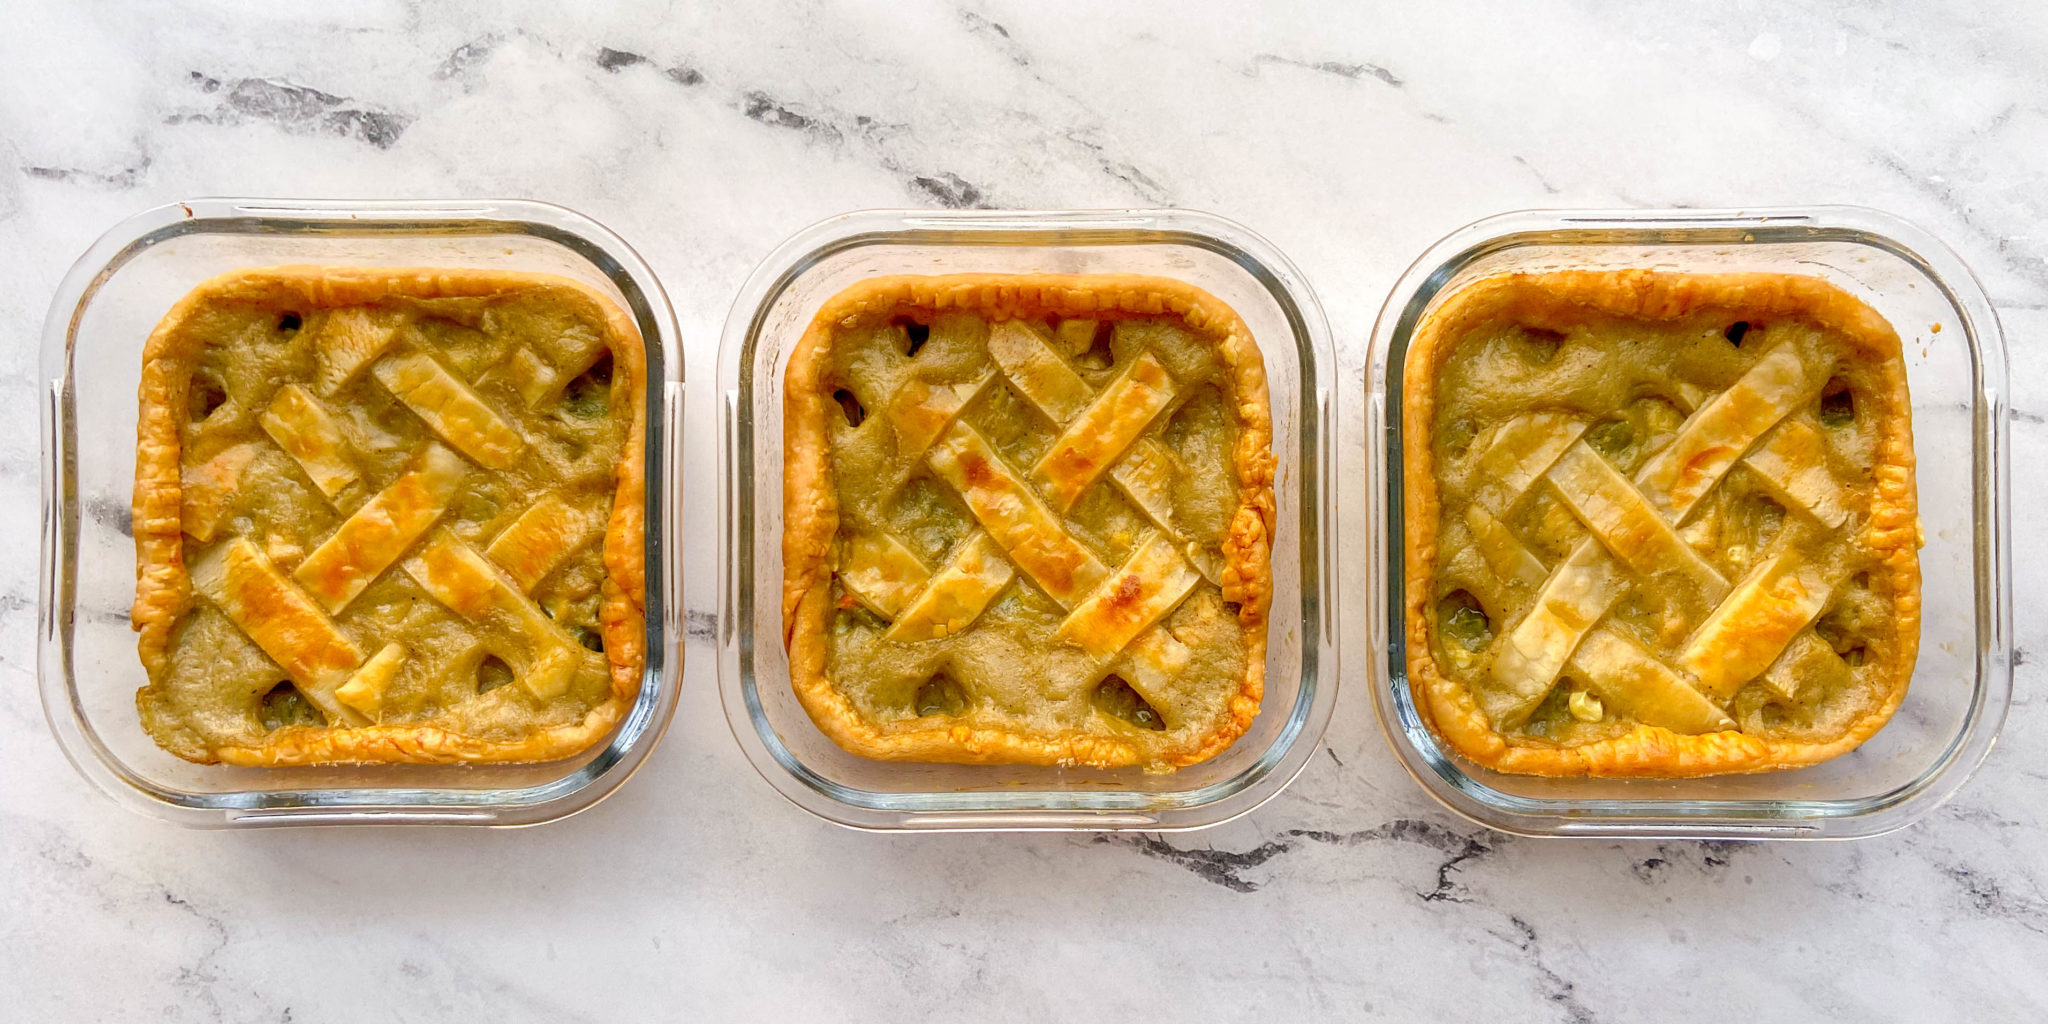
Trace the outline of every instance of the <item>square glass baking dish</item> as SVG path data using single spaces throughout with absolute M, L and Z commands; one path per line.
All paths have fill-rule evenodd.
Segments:
M 928 212 L 870 211 L 831 218 L 791 237 L 759 266 L 735 301 L 721 344 L 719 390 L 723 450 L 720 657 L 721 696 L 731 728 L 750 761 L 775 789 L 800 806 L 838 824 L 874 830 L 1123 829 L 1170 830 L 1206 827 L 1245 813 L 1281 790 L 1303 766 L 1329 720 L 1337 679 L 1335 574 L 1326 562 L 1332 548 L 1328 432 L 1334 366 L 1326 321 L 1305 280 L 1269 242 L 1222 218 L 1186 211 L 1078 212 Z M 875 761 L 844 752 L 815 727 L 794 696 L 781 632 L 782 388 L 786 360 L 821 303 L 856 281 L 884 274 L 1029 273 L 1141 273 L 1177 278 L 1217 295 L 1244 316 L 1263 352 L 1271 393 L 1279 518 L 1272 553 L 1275 586 L 1264 702 L 1253 727 L 1222 755 L 1174 773 Z
M 45 328 L 42 357 L 44 459 L 39 674 L 44 708 L 61 747 L 79 771 L 126 806 L 192 827 L 421 823 L 521 825 L 553 820 L 590 806 L 624 782 L 653 748 L 676 705 L 679 654 L 673 647 L 680 584 L 669 519 L 683 386 L 674 313 L 651 270 L 623 240 L 596 222 L 562 207 L 527 201 L 319 201 L 213 198 L 168 205 L 141 213 L 107 232 L 79 259 L 58 287 Z M 481 267 L 561 274 L 598 289 L 632 315 L 646 343 L 646 665 L 638 700 L 608 740 L 574 759 L 538 765 L 408 765 L 260 768 L 189 764 L 160 749 L 140 727 L 133 695 L 146 680 L 127 618 L 137 577 L 130 519 L 142 350 L 155 323 L 194 285 L 231 269 L 283 264 Z
M 1478 823 L 1516 834 L 1562 836 L 1764 839 L 1849 838 L 1880 834 L 1914 822 L 1954 793 L 1986 755 L 2003 722 L 2011 695 L 2007 385 L 2004 345 L 1993 310 L 1968 268 L 1931 234 L 1887 214 L 1852 206 L 1766 211 L 1518 212 L 1483 220 L 1453 233 L 1423 255 L 1398 282 L 1382 309 L 1372 337 L 1367 393 L 1373 545 L 1386 556 L 1372 565 L 1370 629 L 1385 658 L 1367 667 L 1382 727 L 1404 767 L 1436 800 Z M 1904 342 L 1918 463 L 1924 619 L 1918 662 L 1905 701 L 1889 724 L 1857 750 L 1816 766 L 1784 772 L 1680 780 L 1552 779 L 1489 772 L 1447 751 L 1419 716 L 1407 681 L 1401 594 L 1403 571 L 1401 377 L 1411 332 L 1437 301 L 1474 280 L 1506 272 L 1624 268 L 1701 272 L 1765 271 L 1816 275 L 1846 289 L 1887 317 Z

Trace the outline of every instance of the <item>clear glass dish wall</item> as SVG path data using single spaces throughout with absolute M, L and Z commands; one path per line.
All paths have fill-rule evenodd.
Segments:
M 585 808 L 615 789 L 646 758 L 675 708 L 680 651 L 674 644 L 680 590 L 667 507 L 676 482 L 682 367 L 673 312 L 652 272 L 624 241 L 594 221 L 561 207 L 526 201 L 381 202 L 200 199 L 149 210 L 110 230 L 80 259 L 59 287 L 46 325 L 42 356 L 44 512 L 39 676 L 46 713 L 63 750 L 83 774 L 127 806 L 182 824 L 205 827 L 317 824 L 446 823 L 508 825 L 548 821 Z M 481 267 L 552 273 L 575 279 L 608 295 L 635 319 L 647 347 L 647 663 L 638 700 L 608 741 L 571 760 L 536 765 L 255 768 L 193 765 L 164 752 L 140 728 L 133 697 L 145 679 L 127 617 L 135 586 L 135 550 L 128 523 L 135 465 L 137 393 L 144 341 L 176 300 L 205 279 L 236 268 L 283 264 Z
M 721 347 L 719 392 L 724 456 L 720 681 L 722 698 L 734 734 L 757 769 L 785 797 L 831 821 L 870 829 L 1168 829 L 1204 827 L 1243 813 L 1276 793 L 1299 771 L 1327 722 L 1337 686 L 1334 574 L 1326 569 L 1331 523 L 1327 429 L 1334 364 L 1322 311 L 1301 276 L 1268 242 L 1221 218 L 1184 211 L 1109 213 L 856 213 L 828 220 L 790 239 L 760 266 L 737 298 Z M 1175 773 L 879 762 L 847 754 L 816 729 L 794 697 L 781 638 L 782 374 L 791 350 L 821 303 L 857 280 L 884 274 L 1023 273 L 1141 273 L 1177 278 L 1214 293 L 1241 313 L 1263 350 L 1272 397 L 1279 519 L 1272 555 L 1275 585 L 1263 710 L 1249 731 L 1221 756 Z
M 1448 807 L 1482 824 L 1522 834 L 1728 838 L 1841 838 L 1876 834 L 1904 826 L 1952 795 L 1986 754 L 2003 721 L 2011 691 L 2005 352 L 1995 314 L 1969 270 L 1939 240 L 1896 218 L 1866 208 L 1826 207 L 1762 212 L 1524 212 L 1490 218 L 1451 234 L 1416 262 L 1388 297 L 1373 334 L 1366 394 L 1374 552 L 1369 619 L 1376 656 L 1367 665 L 1376 708 L 1395 753 L 1420 784 Z M 1684 780 L 1552 779 L 1503 774 L 1480 768 L 1444 749 L 1416 711 L 1406 675 L 1400 592 L 1403 576 L 1401 370 L 1411 332 L 1436 302 L 1470 282 L 1500 273 L 1627 268 L 1693 272 L 1764 271 L 1815 275 L 1843 287 L 1885 315 L 1904 341 L 1918 462 L 1924 618 L 1917 668 L 1904 704 L 1889 724 L 1861 748 L 1818 766 L 1784 772 Z

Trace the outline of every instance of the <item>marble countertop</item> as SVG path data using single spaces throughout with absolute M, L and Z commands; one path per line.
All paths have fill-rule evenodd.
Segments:
M 0 45 L 0 511 L 16 536 L 0 560 L 0 1015 L 26 1020 L 597 1020 L 687 1015 L 895 1020 L 942 1013 L 993 1020 L 1270 1015 L 1502 1020 L 2042 1019 L 2048 1005 L 2048 710 L 2041 707 L 2044 500 L 2048 360 L 2033 343 L 2048 327 L 2048 10 L 2011 0 L 1961 12 L 1710 1 L 1674 15 L 1598 1 L 1464 9 L 1428 4 L 737 4 L 499 5 L 382 0 L 292 6 L 245 0 L 136 7 L 30 0 L 12 5 Z M 663 276 L 688 341 L 688 378 L 712 380 L 716 337 L 736 287 L 774 243 L 817 218 L 862 207 L 1195 207 L 1243 221 L 1289 253 L 1321 293 L 1351 390 L 1385 290 L 1419 252 L 1458 224 L 1513 208 L 1869 204 L 1917 221 L 1947 240 L 1982 277 L 2008 336 L 2014 386 L 2016 695 L 2003 740 L 1959 797 L 1907 831 L 1847 844 L 1536 841 L 1491 833 L 1439 809 L 1395 765 L 1353 664 L 1324 746 L 1289 791 L 1245 818 L 1206 832 L 1164 835 L 866 835 L 828 826 L 781 800 L 745 763 L 719 709 L 710 647 L 692 640 L 675 724 L 640 776 L 588 814 L 537 829 L 187 831 L 125 812 L 65 766 L 34 695 L 37 349 L 51 292 L 73 259 L 109 225 L 145 207 L 196 195 L 539 197 L 587 212 L 627 237 Z M 685 523 L 709 528 L 714 460 L 707 444 L 687 452 Z M 711 548 L 692 547 L 687 606 L 712 607 Z M 1347 504 L 1364 500 L 1357 410 L 1347 413 Z

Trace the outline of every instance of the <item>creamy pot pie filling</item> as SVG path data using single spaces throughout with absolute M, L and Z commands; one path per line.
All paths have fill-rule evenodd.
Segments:
M 233 273 L 205 283 L 179 303 L 150 338 L 144 371 L 135 515 L 140 581 L 134 615 L 149 682 L 136 697 L 144 728 L 171 753 L 198 762 L 281 764 L 376 761 L 535 760 L 569 756 L 602 738 L 637 691 L 640 668 L 641 353 L 638 332 L 610 302 L 566 279 L 480 271 L 277 268 Z
M 793 356 L 786 383 L 786 618 L 795 688 L 814 720 L 839 744 L 866 757 L 1172 768 L 1220 753 L 1251 721 L 1262 690 L 1272 504 L 1270 434 L 1262 360 L 1242 320 L 1216 299 L 1180 283 L 1139 277 L 959 277 L 874 279 L 828 301 Z
M 1404 377 L 1410 679 L 1434 727 L 1462 753 L 1495 769 L 1542 774 L 1692 775 L 1812 764 L 1852 748 L 1883 725 L 1903 697 L 1917 651 L 1919 593 L 1909 405 L 1897 335 L 1873 310 L 1821 280 L 1785 275 L 1686 275 L 1633 272 L 1509 275 L 1483 280 L 1449 297 L 1417 330 Z

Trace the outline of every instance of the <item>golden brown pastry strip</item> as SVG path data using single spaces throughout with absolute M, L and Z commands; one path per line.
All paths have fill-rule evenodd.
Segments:
M 988 345 L 989 354 L 1019 393 L 1053 424 L 1064 425 L 1080 415 L 1094 398 L 1094 392 L 1064 359 L 1057 355 L 1038 332 L 1014 319 L 992 325 Z
M 1520 415 L 1501 426 L 1480 458 L 1479 467 L 1484 482 L 1474 500 L 1475 506 L 1496 515 L 1504 514 L 1586 430 L 1583 420 L 1563 414 L 1545 412 Z
M 1756 567 L 1702 622 L 1678 658 L 1677 665 L 1694 676 L 1708 693 L 1722 700 L 1730 698 L 1741 685 L 1761 675 L 1783 653 L 1790 641 L 1822 611 L 1832 589 L 1820 569 L 1790 555 L 1779 553 Z
M 1647 575 L 1669 570 L 1686 572 L 1710 599 L 1717 599 L 1729 589 L 1726 579 L 1694 551 L 1656 511 L 1648 499 L 1604 459 L 1582 441 L 1571 444 L 1545 473 L 1561 498 L 1614 556 L 1622 560 L 1638 573 Z
M 938 638 L 966 629 L 1014 577 L 1014 570 L 990 535 L 978 531 L 956 546 L 947 562 L 916 595 L 883 636 L 890 641 L 909 642 Z
M 444 530 L 429 539 L 405 565 L 405 570 L 437 600 L 465 617 L 525 636 L 528 644 L 499 653 L 513 670 L 516 680 L 536 697 L 546 701 L 563 695 L 585 651 L 539 608 L 496 571 L 488 559 Z
M 253 543 L 239 537 L 226 542 L 192 567 L 192 584 L 285 671 L 302 695 L 334 720 L 362 724 L 362 717 L 336 701 L 334 694 L 363 660 L 359 650 L 304 593 L 291 583 Z
M 1825 380 L 1825 370 L 1809 366 L 1795 346 L 1781 342 L 1727 390 L 1717 395 L 1687 421 L 1674 441 L 1651 457 L 1634 477 L 1642 491 L 1669 521 L 1681 521 L 1756 439 L 1819 392 Z
M 223 518 L 243 494 L 243 476 L 257 453 L 254 444 L 240 444 L 227 448 L 205 462 L 184 471 L 181 514 L 183 530 L 202 543 L 213 541 Z
M 895 619 L 931 577 L 931 572 L 917 556 L 892 535 L 862 532 L 847 539 L 840 565 L 839 579 L 848 592 L 884 619 Z
M 398 644 L 390 642 L 366 662 L 343 684 L 334 691 L 336 699 L 356 711 L 368 721 L 380 721 L 386 692 L 406 661 L 406 650 Z
M 1640 647 L 1612 630 L 1602 629 L 1588 634 L 1571 662 L 1604 701 L 1642 723 L 1665 728 L 1681 734 L 1700 734 L 1734 728 L 1734 722 L 1696 687 Z
M 1165 535 L 1154 534 L 1139 546 L 1123 566 L 1094 589 L 1061 624 L 1054 636 L 1059 639 L 1076 644 L 1095 658 L 1109 658 L 1122 651 L 1131 641 L 1166 615 L 1189 593 L 1199 579 Z
M 318 366 L 314 377 L 316 390 L 323 396 L 332 396 L 358 373 L 389 349 L 396 339 L 400 318 L 394 312 L 359 306 L 350 306 L 333 310 L 326 315 L 315 340 L 315 353 Z
M 1830 529 L 1842 527 L 1849 515 L 1843 490 L 1826 468 L 1826 444 L 1809 416 L 1793 416 L 1784 420 L 1744 461 L 1779 499 L 1793 507 L 1799 508 Z
M 494 538 L 485 553 L 509 574 L 522 592 L 529 592 L 571 554 L 600 533 L 604 520 L 603 511 L 579 508 L 554 493 L 540 498 Z
M 1053 598 L 1069 609 L 1110 572 L 1093 554 L 1075 541 L 1040 497 L 1017 476 L 974 428 L 955 422 L 931 451 L 928 458 L 935 472 L 965 498 L 968 507 L 1010 559 Z
M 1171 402 L 1175 394 L 1173 380 L 1156 358 L 1148 352 L 1134 361 L 1124 375 L 1108 386 L 1079 416 L 1075 417 L 1033 469 L 1035 478 L 1046 488 L 1056 508 L 1066 512 L 1099 476 L 1120 460 L 1147 427 Z
M 913 375 L 892 395 L 885 411 L 898 436 L 898 456 L 907 466 L 918 463 L 965 406 L 977 395 L 992 377 L 985 376 L 971 383 L 954 385 L 933 384 Z
M 338 613 L 373 582 L 439 519 L 456 493 L 468 469 L 459 457 L 431 441 L 416 454 L 405 472 L 355 512 L 299 565 L 293 576 L 332 614 Z
M 384 359 L 373 366 L 372 373 L 442 439 L 483 466 L 501 470 L 511 468 L 526 444 L 518 431 L 495 412 L 467 383 L 447 370 L 435 358 L 420 352 L 405 352 Z
M 279 389 L 271 405 L 258 419 L 265 432 L 298 463 L 322 494 L 332 500 L 358 477 L 357 469 L 347 460 L 345 439 L 336 421 L 310 392 L 297 384 L 287 384 Z

